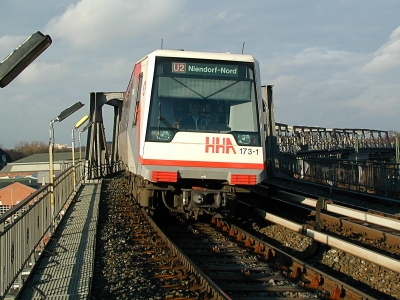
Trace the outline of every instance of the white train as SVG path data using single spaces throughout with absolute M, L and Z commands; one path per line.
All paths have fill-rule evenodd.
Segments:
M 200 215 L 210 214 L 217 218 L 228 218 L 234 215 L 239 194 L 248 191 L 248 187 L 260 183 L 264 178 L 266 161 L 264 120 L 258 60 L 249 55 L 163 50 L 156 50 L 143 58 L 135 64 L 124 98 L 120 124 L 119 145 L 120 155 L 129 173 L 132 194 L 141 206 L 146 207 L 150 214 L 163 204 L 171 211 L 183 213 L 189 218 L 196 218 Z

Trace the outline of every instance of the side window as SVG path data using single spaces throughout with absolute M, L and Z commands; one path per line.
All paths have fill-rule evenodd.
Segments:
M 137 121 L 138 110 L 139 108 L 141 96 L 142 86 L 143 73 L 140 73 L 139 76 L 137 90 L 135 102 L 135 108 L 133 112 L 133 114 L 134 114 L 132 118 L 133 120 L 132 127 L 136 125 Z

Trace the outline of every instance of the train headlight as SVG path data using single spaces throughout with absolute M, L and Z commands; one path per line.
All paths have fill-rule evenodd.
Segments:
M 243 146 L 260 146 L 260 137 L 258 133 L 251 132 L 232 132 L 233 135 L 237 144 Z
M 151 130 L 149 136 L 148 141 L 159 142 L 170 142 L 173 138 L 174 134 L 169 130 Z
M 250 135 L 248 134 L 238 134 L 238 143 L 245 145 L 249 145 L 251 140 L 250 139 Z

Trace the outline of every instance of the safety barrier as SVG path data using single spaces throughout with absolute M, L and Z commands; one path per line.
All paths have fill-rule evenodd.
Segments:
M 316 183 L 352 190 L 360 192 L 388 197 L 396 199 L 400 199 L 400 164 L 396 163 L 367 161 L 361 161 L 341 160 L 334 158 L 327 158 L 311 157 L 307 158 L 285 153 L 278 154 L 279 167 L 279 171 L 284 173 L 294 178 Z
M 102 178 L 111 174 L 118 173 L 116 172 L 124 171 L 126 168 L 125 164 L 121 161 L 117 161 L 112 163 L 97 164 L 90 166 L 86 166 L 85 169 L 87 173 L 86 174 L 86 178 L 91 179 Z
M 0 216 L 0 299 L 3 299 L 7 293 L 11 290 L 20 288 L 23 283 L 23 276 L 29 273 L 44 250 L 46 245 L 51 238 L 69 206 L 73 200 L 83 181 L 83 171 L 82 162 L 80 161 L 74 166 L 70 167 L 60 174 L 54 180 L 54 191 L 50 184 L 45 185 L 15 206 Z M 76 181 L 72 180 L 75 174 Z

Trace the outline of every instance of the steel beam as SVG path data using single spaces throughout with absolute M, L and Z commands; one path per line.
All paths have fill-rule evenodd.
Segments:
M 92 92 L 90 95 L 90 113 L 92 125 L 88 129 L 86 153 L 85 156 L 87 163 L 87 167 L 88 171 L 87 175 L 89 179 L 99 178 L 114 172 L 113 167 L 118 161 L 118 141 L 119 125 L 121 114 L 124 92 Z M 103 106 L 106 104 L 114 107 L 113 135 L 111 148 L 107 147 L 107 142 L 103 118 Z

